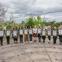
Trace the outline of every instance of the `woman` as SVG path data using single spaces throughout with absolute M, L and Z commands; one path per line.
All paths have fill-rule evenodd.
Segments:
M 38 34 L 37 36 L 37 30 L 36 25 L 33 29 L 33 42 L 37 42 L 37 38 Z
M 24 42 L 27 43 L 28 43 L 28 31 L 27 26 L 25 30 L 24 28 Z
M 49 41 L 51 40 L 51 28 L 52 27 L 48 26 L 47 31 L 47 33 Z
M 13 35 L 13 39 L 15 44 L 18 43 L 18 30 L 14 28 L 13 29 L 13 33 L 12 31 Z
M 38 37 L 40 43 L 41 41 L 41 28 L 39 26 L 38 31 Z
M 44 27 L 42 30 L 42 35 L 43 43 L 45 43 L 46 35 L 46 29 Z
M 32 28 L 30 26 L 29 33 L 29 40 L 32 41 Z
M 11 30 L 7 29 L 9 30 L 6 30 L 6 34 L 7 44 L 10 44 L 10 42 Z
M 62 43 L 62 24 L 58 29 L 58 33 L 60 42 L 61 45 Z
M 3 44 L 3 42 L 4 32 L 2 28 L 0 30 L 0 41 L 1 47 Z
M 19 32 L 20 39 L 20 43 L 23 43 L 23 29 L 20 29 Z
M 53 39 L 53 43 L 56 44 L 57 36 L 57 28 L 55 26 L 53 30 L 52 29 Z

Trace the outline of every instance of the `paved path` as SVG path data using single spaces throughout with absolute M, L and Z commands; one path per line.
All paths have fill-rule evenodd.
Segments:
M 23 45 L 25 44 L 20 44 L 14 45 L 16 44 L 10 45 L 8 45 L 0 47 L 0 62 L 62 62 L 62 45 L 58 45 L 48 44 L 44 44 L 39 43 L 35 44 L 31 44 Z

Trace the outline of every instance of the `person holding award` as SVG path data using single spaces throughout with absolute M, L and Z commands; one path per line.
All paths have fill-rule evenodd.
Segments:
M 12 30 L 8 29 L 7 28 L 6 33 L 7 44 L 11 44 L 10 43 L 11 31 Z
M 45 26 L 42 30 L 42 35 L 43 43 L 45 43 L 46 35 L 46 31 Z
M 49 25 L 47 28 L 47 33 L 48 39 L 50 42 L 51 38 L 51 27 Z
M 38 34 L 37 36 L 37 30 L 36 25 L 33 29 L 33 36 L 32 34 L 33 38 L 33 42 L 37 42 L 37 38 Z
M 58 29 L 59 41 L 60 39 L 60 44 L 62 44 L 62 25 L 60 25 Z
M 53 43 L 56 44 L 57 37 L 58 31 L 57 33 L 57 28 L 55 26 L 52 31 L 53 39 Z
M 24 30 L 24 41 L 27 45 L 28 41 L 28 31 L 27 26 Z
M 23 29 L 20 29 L 19 31 L 20 43 L 23 43 Z
M 0 30 L 0 41 L 1 47 L 3 44 L 3 43 L 4 31 L 1 27 Z
M 29 41 L 32 41 L 32 31 L 33 31 L 31 27 L 30 26 L 29 33 Z
M 41 38 L 42 32 L 40 31 L 42 31 L 40 27 L 38 29 L 38 36 L 39 42 L 41 42 Z
M 18 43 L 18 32 L 17 28 L 13 28 L 12 34 L 15 45 L 16 44 Z

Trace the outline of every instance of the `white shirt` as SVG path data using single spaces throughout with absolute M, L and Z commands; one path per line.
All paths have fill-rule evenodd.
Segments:
M 48 35 L 51 35 L 51 30 L 48 30 Z
M 0 31 L 0 37 L 4 35 L 4 31 Z
M 10 31 L 7 31 L 6 34 L 8 36 L 10 36 Z
M 20 35 L 22 35 L 23 34 L 23 30 L 20 30 Z
M 28 34 L 28 30 L 27 29 L 23 31 L 25 32 L 23 33 Z
M 59 29 L 59 35 L 62 35 L 62 29 Z
M 13 31 L 13 36 L 17 36 L 17 31 Z
M 37 33 L 37 28 L 33 28 L 33 33 Z
M 57 30 L 53 30 L 53 36 L 57 36 Z
M 39 27 L 38 31 L 39 35 L 41 33 L 41 29 Z
M 32 29 L 29 29 L 29 34 L 32 34 Z
M 46 31 L 44 29 L 42 32 L 42 35 L 46 35 Z

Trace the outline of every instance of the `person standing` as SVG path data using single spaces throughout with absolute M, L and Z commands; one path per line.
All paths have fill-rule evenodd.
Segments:
M 7 44 L 11 44 L 10 43 L 11 31 L 12 30 L 8 29 L 7 28 L 6 33 Z
M 49 25 L 47 29 L 47 35 L 50 42 L 51 39 L 51 27 Z
M 45 43 L 46 35 L 46 29 L 44 27 L 42 30 L 42 35 L 43 43 Z
M 2 47 L 3 45 L 3 39 L 4 35 L 4 31 L 1 27 L 0 32 L 0 43 Z
M 32 31 L 33 31 L 31 27 L 30 26 L 29 33 L 29 41 L 32 41 Z
M 53 43 L 56 44 L 57 36 L 57 32 L 58 34 L 57 29 L 55 26 L 52 31 L 53 39 Z
M 37 42 L 37 38 L 38 34 L 37 35 L 37 30 L 36 25 L 33 29 L 33 35 L 32 33 L 33 37 L 33 42 Z
M 23 29 L 20 29 L 19 31 L 20 43 L 23 43 Z
M 13 28 L 12 34 L 15 45 L 16 44 L 18 43 L 18 30 L 15 28 Z
M 62 24 L 58 29 L 58 33 L 60 42 L 61 45 L 62 43 Z
M 27 26 L 24 30 L 24 41 L 27 45 L 28 41 L 28 31 Z
M 40 27 L 38 29 L 38 38 L 40 43 L 41 41 L 41 35 L 42 35 L 41 31 L 42 31 Z

